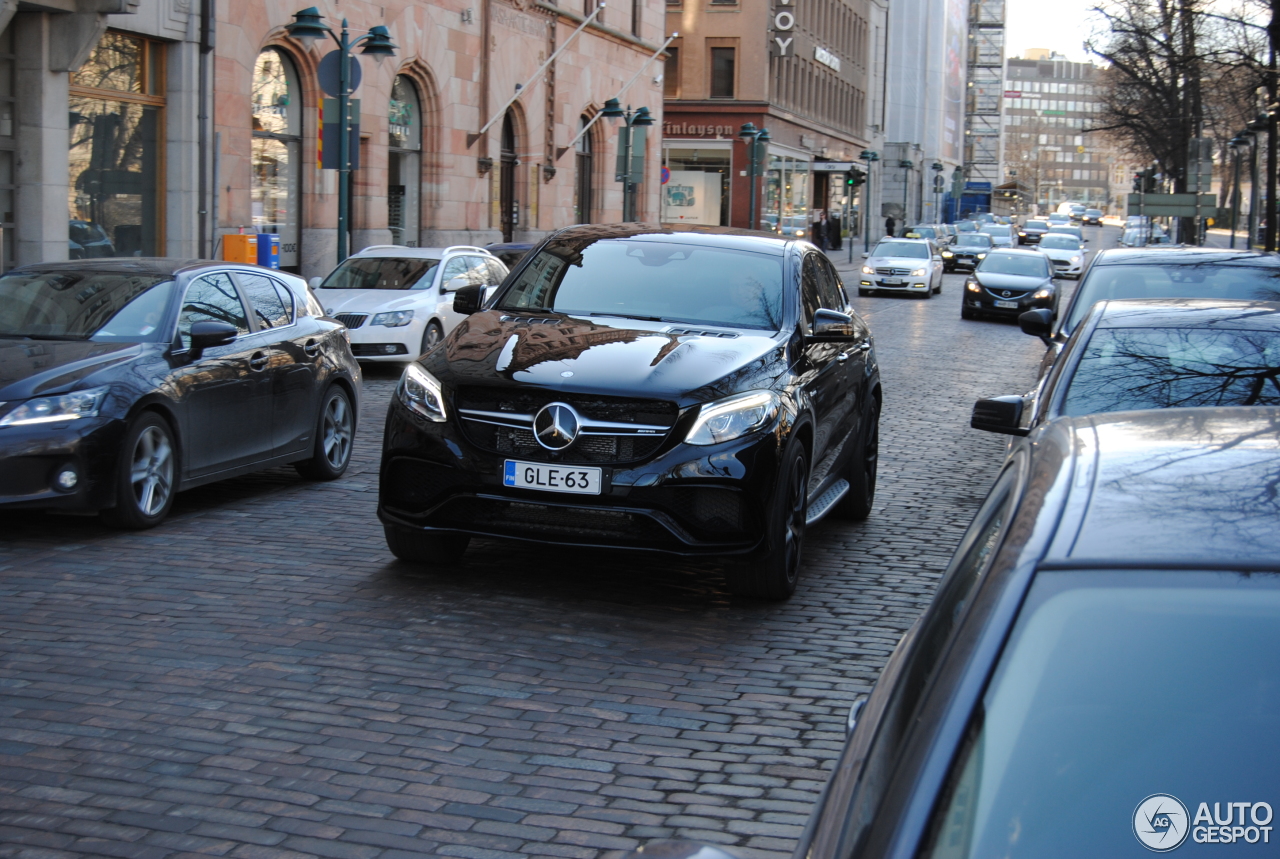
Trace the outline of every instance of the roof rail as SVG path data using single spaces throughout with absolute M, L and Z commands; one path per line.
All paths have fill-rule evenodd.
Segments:
M 378 245 L 373 245 L 365 246 L 355 253 L 357 253 L 365 250 L 384 249 L 404 249 L 408 246 L 392 244 L 382 244 Z
M 455 246 L 450 246 L 445 249 L 444 253 L 448 253 L 456 251 L 461 251 L 480 252 L 488 255 L 492 253 L 484 248 L 474 246 L 459 245 Z

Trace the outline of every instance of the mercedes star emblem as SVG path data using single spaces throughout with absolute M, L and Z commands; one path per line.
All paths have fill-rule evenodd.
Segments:
M 533 428 L 535 437 L 539 444 L 548 450 L 559 451 L 569 447 L 577 438 L 580 428 L 580 418 L 572 407 L 563 403 L 553 402 L 540 409 L 534 417 Z

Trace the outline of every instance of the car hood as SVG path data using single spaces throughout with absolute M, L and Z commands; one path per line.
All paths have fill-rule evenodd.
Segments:
M 86 341 L 14 340 L 0 340 L 0 401 L 10 401 L 73 390 L 90 376 L 108 367 L 135 359 L 143 353 L 143 345 L 131 343 L 103 343 Z
M 329 317 L 341 313 L 368 313 L 378 311 L 391 311 L 418 306 L 431 290 L 330 289 L 316 289 L 315 293 Z
M 424 366 L 447 386 L 517 384 L 562 391 L 663 399 L 689 405 L 745 390 L 769 388 L 786 367 L 785 342 L 772 332 L 749 332 L 731 329 L 600 317 L 588 318 L 556 314 L 521 316 L 513 312 L 487 311 L 466 317 L 440 346 L 419 360 Z M 709 330 L 731 336 L 682 332 Z
M 1050 282 L 1048 278 L 1040 276 L 1035 277 L 985 272 L 979 272 L 975 275 L 979 283 L 985 287 L 993 289 L 1012 289 L 1027 290 L 1039 288 L 1046 285 Z
M 929 260 L 917 258 L 875 257 L 870 257 L 865 264 L 873 268 L 908 268 L 914 270 L 920 268 L 928 267 Z

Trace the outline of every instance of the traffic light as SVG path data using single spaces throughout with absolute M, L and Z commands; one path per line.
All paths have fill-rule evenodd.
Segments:
M 851 171 L 846 174 L 846 186 L 851 191 L 865 183 L 865 174 L 859 171 Z
M 1156 190 L 1156 171 L 1154 167 L 1143 171 L 1143 185 L 1142 189 L 1143 193 L 1154 193 Z
M 1143 172 L 1133 173 L 1132 185 L 1132 189 L 1134 192 L 1141 193 L 1143 189 Z

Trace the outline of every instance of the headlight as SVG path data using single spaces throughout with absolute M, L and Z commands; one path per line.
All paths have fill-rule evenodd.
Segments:
M 1019 235 L 1020 237 L 1024 237 L 1026 236 L 1026 232 L 1024 231 L 1019 231 Z
M 1072 264 L 1077 264 L 1081 262 L 1082 256 L 1074 256 L 1069 259 Z
M 922 268 L 911 271 L 911 276 L 918 277 L 922 277 L 926 275 L 926 269 Z
M 950 258 L 955 257 L 953 253 L 949 251 L 943 251 L 941 255 L 945 258 Z
M 445 422 L 446 416 L 441 383 L 417 363 L 410 363 L 403 373 L 397 388 L 397 396 L 407 408 L 434 422 Z
M 980 292 L 981 290 L 980 285 L 975 281 L 967 281 L 966 286 L 967 290 L 971 292 Z
M 875 270 L 872 267 L 864 265 L 862 268 L 862 273 L 870 275 L 875 274 Z
M 1033 298 L 1036 299 L 1046 299 L 1051 297 L 1053 293 L 1051 289 L 1043 288 L 1034 293 Z
M 695 445 L 708 445 L 735 439 L 764 426 L 776 417 L 780 405 L 777 395 L 769 391 L 756 391 L 730 397 L 702 406 L 698 417 L 686 438 L 687 443 Z
M 978 259 L 983 259 L 985 258 L 987 254 L 985 253 L 978 253 L 977 256 Z
M 804 230 L 797 230 L 796 232 L 796 236 L 799 237 L 803 237 L 805 233 L 804 234 Z
M 31 399 L 17 406 L 0 420 L 0 427 L 21 426 L 67 421 L 97 416 L 102 403 L 109 391 L 108 385 L 61 395 Z
M 371 326 L 402 327 L 409 324 L 413 318 L 414 314 L 413 310 L 396 311 L 379 313 L 374 315 L 371 321 Z

